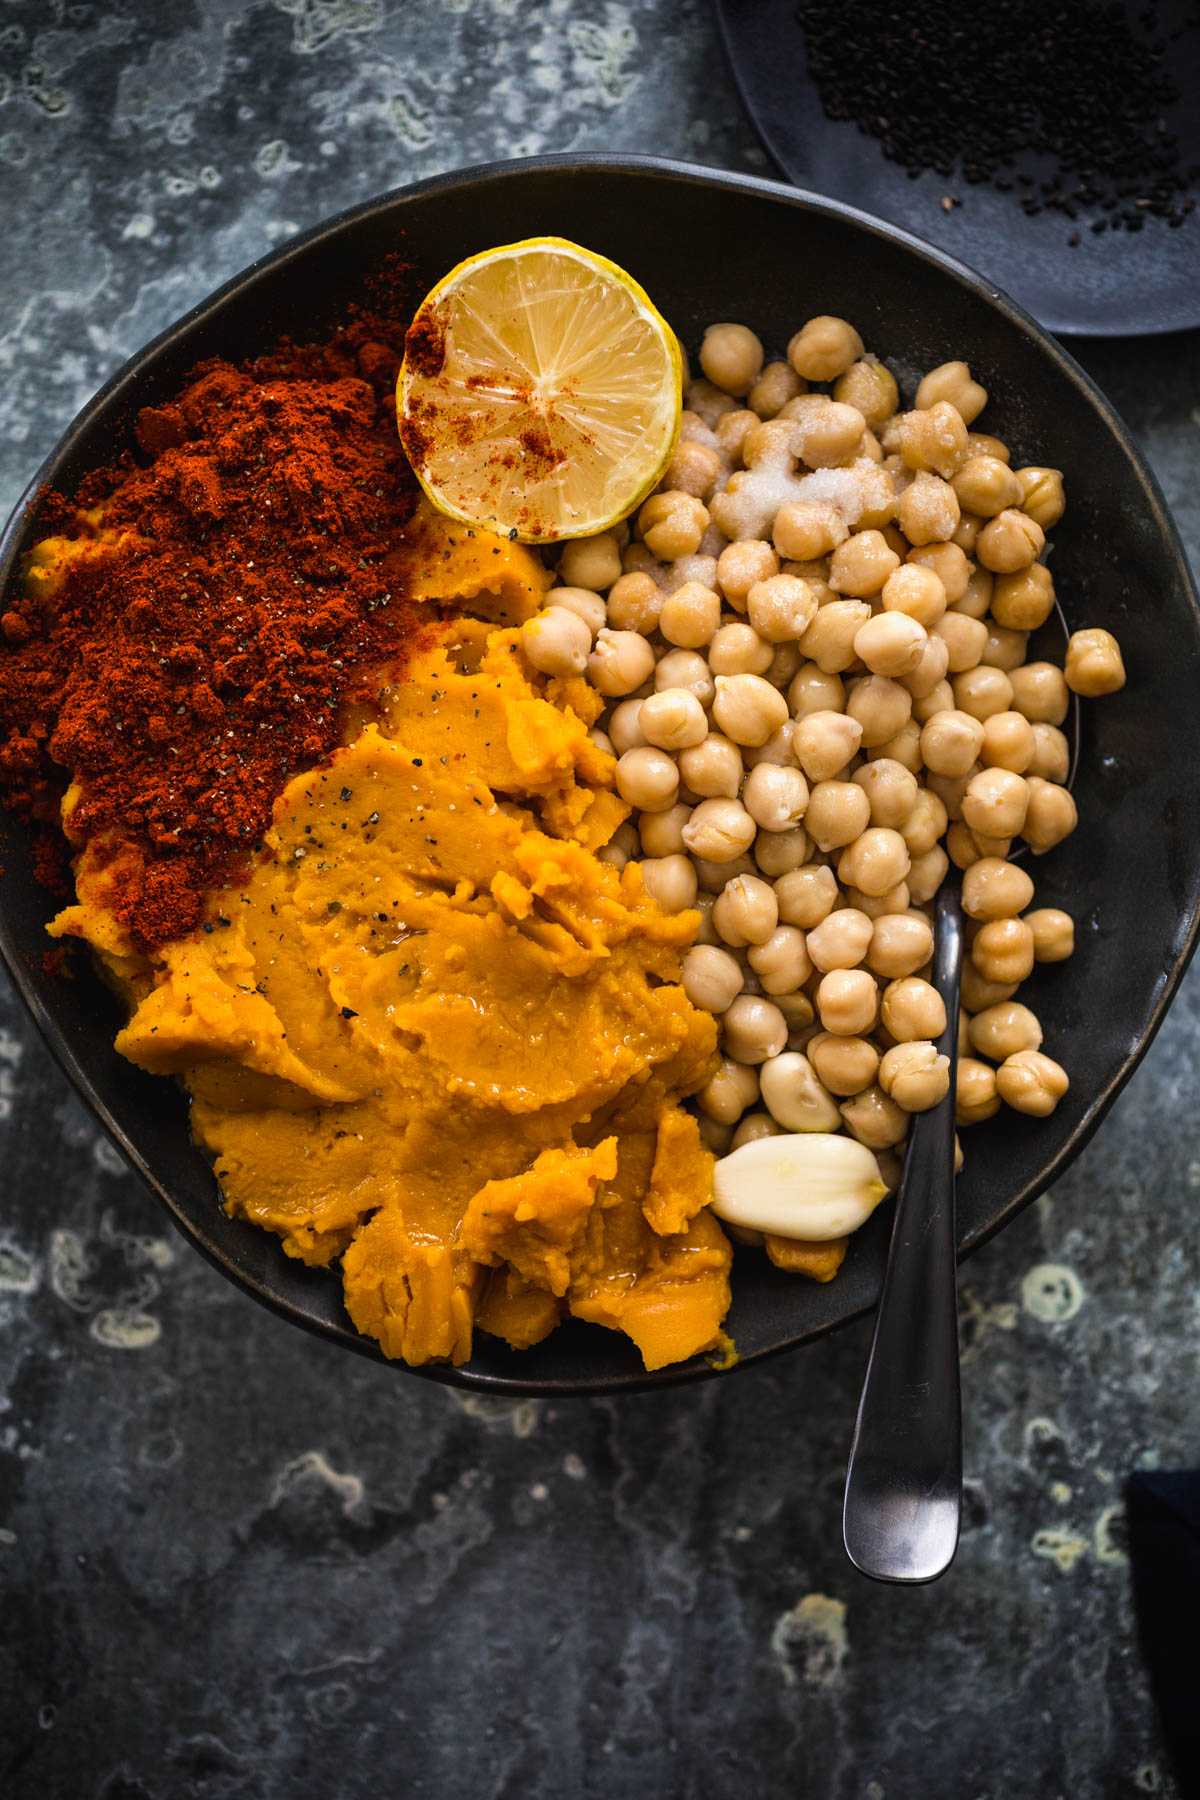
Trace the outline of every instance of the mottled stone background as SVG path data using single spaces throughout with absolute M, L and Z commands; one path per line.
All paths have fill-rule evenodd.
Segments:
M 0 1580 L 0 1790 L 18 1797 L 426 1795 L 466 1800 L 570 1795 L 1008 1800 L 1174 1793 L 1135 1651 L 1120 1486 L 1128 1470 L 1200 1457 L 1196 1208 L 1200 977 L 1191 977 L 1144 1067 L 1071 1175 L 964 1270 L 967 1527 L 954 1573 L 928 1591 L 880 1590 L 853 1574 L 839 1550 L 839 1487 L 868 1334 L 857 1326 L 794 1357 L 701 1389 L 594 1403 L 483 1403 L 338 1353 L 264 1314 L 186 1249 L 72 1097 L 7 990 L 0 993 Z M 0 486 L 8 506 L 70 416 L 120 361 L 220 281 L 302 226 L 376 191 L 477 159 L 575 148 L 649 150 L 749 171 L 766 165 L 730 84 L 705 0 L 258 0 L 128 0 L 124 6 L 9 0 L 0 8 Z M 1199 552 L 1200 346 L 1192 336 L 1081 350 L 1146 447 L 1195 555 Z M 765 248 L 743 247 L 750 279 Z

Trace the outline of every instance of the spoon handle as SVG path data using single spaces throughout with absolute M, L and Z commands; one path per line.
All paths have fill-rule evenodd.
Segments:
M 955 1101 L 959 990 L 963 950 L 961 883 L 953 869 L 938 894 L 933 981 L 945 1004 L 947 1024 L 936 1048 L 950 1059 L 950 1087 L 945 1100 L 912 1120 L 874 1335 L 847 1470 L 843 1517 L 844 1544 L 851 1561 L 866 1575 L 891 1582 L 924 1582 L 939 1576 L 954 1558 L 959 1533 L 962 1464 L 960 1384 L 957 1327 L 955 1193 Z

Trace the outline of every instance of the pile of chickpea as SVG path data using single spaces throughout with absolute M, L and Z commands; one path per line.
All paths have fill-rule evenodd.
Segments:
M 923 377 L 910 410 L 901 410 L 897 381 L 843 318 L 813 317 L 770 364 L 754 332 L 731 322 L 709 327 L 699 353 L 703 379 L 688 380 L 680 441 L 660 487 L 626 526 L 564 545 L 545 609 L 522 629 L 530 664 L 549 675 L 586 674 L 609 704 L 592 736 L 616 757 L 616 786 L 635 812 L 600 856 L 617 866 L 639 859 L 646 888 L 667 911 L 698 907 L 701 929 L 682 966 L 688 998 L 720 1017 L 723 1060 L 697 1098 L 705 1138 L 717 1154 L 777 1132 L 845 1129 L 876 1153 L 885 1179 L 895 1186 L 910 1115 L 937 1104 L 949 1090 L 949 1059 L 936 1048 L 947 1019 L 929 975 L 934 897 L 952 861 L 962 872 L 968 941 L 958 1025 L 957 1123 L 980 1123 L 1005 1103 L 1027 1114 L 1049 1115 L 1069 1086 L 1065 1070 L 1043 1052 L 1040 1020 L 1014 997 L 1036 962 L 1059 962 L 1073 953 L 1073 920 L 1058 908 L 1034 908 L 1031 876 L 1008 857 L 1016 839 L 1041 855 L 1075 829 L 1065 722 L 1071 696 L 1113 693 L 1126 679 L 1117 641 L 1103 628 L 1074 632 L 1062 667 L 1026 657 L 1029 636 L 1049 618 L 1055 596 L 1044 536 L 1065 510 L 1061 473 L 1045 466 L 1013 468 L 1006 444 L 972 429 L 988 398 L 963 361 L 946 362 Z

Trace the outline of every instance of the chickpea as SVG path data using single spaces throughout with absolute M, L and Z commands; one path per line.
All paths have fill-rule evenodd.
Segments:
M 868 598 L 879 593 L 891 575 L 899 568 L 901 560 L 880 530 L 863 530 L 855 533 L 834 551 L 830 560 L 829 584 L 836 592 L 856 598 Z
M 1023 830 L 1031 800 L 1030 785 L 1019 775 L 1001 768 L 986 768 L 971 776 L 962 801 L 962 820 L 974 832 L 995 838 L 1011 838 Z
M 970 671 L 978 665 L 987 641 L 987 628 L 982 621 L 973 619 L 957 611 L 948 611 L 933 628 L 933 632 L 945 642 L 947 647 L 947 668 L 951 675 Z
M 662 811 L 674 806 L 678 791 L 678 770 L 673 759 L 662 750 L 648 745 L 627 750 L 618 760 L 616 772 L 616 786 L 622 798 L 640 811 Z
M 1042 1028 L 1035 1014 L 1027 1007 L 1015 1001 L 999 1003 L 980 1012 L 970 1019 L 968 1026 L 969 1045 L 977 1054 L 996 1063 L 1025 1049 L 1037 1049 L 1043 1040 Z
M 982 925 L 971 946 L 970 957 L 974 965 L 987 980 L 1000 984 L 1019 983 L 1031 973 L 1034 964 L 1033 933 L 1025 921 L 1015 918 L 990 920 Z
M 916 547 L 943 542 L 951 537 L 959 522 L 961 510 L 954 489 L 939 476 L 929 473 L 919 473 L 904 491 L 897 502 L 897 521 L 908 542 Z
M 774 1003 L 763 998 L 743 993 L 735 999 L 723 1016 L 723 1038 L 726 1052 L 740 1062 L 756 1065 L 778 1056 L 787 1044 L 788 1028 L 784 1015 Z
M 945 838 L 945 848 L 954 866 L 965 872 L 981 859 L 983 854 L 973 833 L 959 819 L 949 825 Z
M 1017 508 L 1006 508 L 990 521 L 979 534 L 975 548 L 976 557 L 984 567 L 997 574 L 1009 574 L 1026 568 L 1034 562 L 1045 546 L 1045 534 L 1036 523 Z
M 821 924 L 830 914 L 837 903 L 839 896 L 836 880 L 831 869 L 823 865 L 809 864 L 784 873 L 775 881 L 775 891 L 781 921 L 798 926 L 810 932 Z
M 872 615 L 868 602 L 856 600 L 838 600 L 822 605 L 800 640 L 801 653 L 826 674 L 837 674 L 851 666 L 856 657 L 854 646 L 857 633 Z
M 1070 701 L 1069 691 L 1061 669 L 1048 662 L 1029 663 L 1008 672 L 1012 688 L 1012 706 L 1033 723 L 1043 722 L 1059 727 L 1067 717 Z
M 901 416 L 896 427 L 900 453 L 906 465 L 918 473 L 933 473 L 949 481 L 967 458 L 967 432 L 961 416 L 949 402 L 939 401 L 930 408 L 915 410 Z
M 801 638 L 818 613 L 817 597 L 804 580 L 789 574 L 775 574 L 753 585 L 746 596 L 746 607 L 751 625 L 763 640 L 776 645 Z
M 884 759 L 894 761 L 915 775 L 919 774 L 922 768 L 920 749 L 920 728 L 915 720 L 909 718 L 892 738 L 868 747 L 864 746 L 864 753 L 868 761 Z
M 873 358 L 869 357 L 856 361 L 837 377 L 834 387 L 834 400 L 856 407 L 871 429 L 876 432 L 896 411 L 899 395 L 895 379 L 884 365 Z
M 806 390 L 806 385 L 785 361 L 775 361 L 765 366 L 748 395 L 748 405 L 763 419 L 773 418 L 791 400 Z
M 934 847 L 946 830 L 948 820 L 945 807 L 941 799 L 928 788 L 919 786 L 911 809 L 906 817 L 897 825 L 911 857 L 923 855 Z
M 894 759 L 882 758 L 865 765 L 856 771 L 852 779 L 868 796 L 872 825 L 901 829 L 912 814 L 917 802 L 919 790 L 915 775 Z
M 608 863 L 619 871 L 623 869 L 633 857 L 638 856 L 640 851 L 638 830 L 627 819 L 617 828 L 608 844 L 597 851 L 598 860 Z
M 911 975 L 892 980 L 884 989 L 881 1007 L 882 1025 L 897 1043 L 917 1039 L 938 1040 L 946 1029 L 946 1013 L 941 997 L 931 983 L 919 976 Z
M 615 758 L 617 754 L 611 740 L 605 732 L 598 727 L 593 726 L 589 731 L 588 736 L 598 749 Z
M 876 1084 L 843 1103 L 839 1109 L 849 1133 L 872 1150 L 886 1150 L 902 1141 L 908 1130 L 908 1117 L 905 1111 Z
M 1054 585 L 1049 571 L 1044 565 L 1035 562 L 1014 573 L 998 575 L 994 582 L 991 609 L 997 623 L 1013 631 L 1029 632 L 1041 626 L 1049 616 L 1054 604 Z
M 716 591 L 696 581 L 688 581 L 663 600 L 658 628 L 667 642 L 682 648 L 697 649 L 709 643 L 720 623 L 721 600 Z
M 935 570 L 906 561 L 889 574 L 882 587 L 882 603 L 885 611 L 908 615 L 929 631 L 947 611 L 947 597 L 943 583 Z
M 734 402 L 730 396 L 705 379 L 694 379 L 687 384 L 684 393 L 685 408 L 698 417 L 707 428 L 712 429 L 723 414 L 733 408 Z
M 787 695 L 790 710 L 798 721 L 814 713 L 823 712 L 842 713 L 844 709 L 846 694 L 845 685 L 837 674 L 823 671 L 814 662 L 803 662 L 789 685 Z
M 913 1040 L 892 1046 L 883 1056 L 879 1070 L 879 1086 L 906 1113 L 925 1111 L 938 1104 L 949 1091 L 950 1070 L 949 1057 L 939 1053 L 934 1043 L 925 1040 Z
M 968 955 L 964 960 L 961 977 L 960 996 L 963 1007 L 967 1013 L 974 1015 L 990 1006 L 1012 999 L 1017 990 L 1018 983 L 993 981 L 982 974 Z
M 708 734 L 708 724 L 703 708 L 695 695 L 683 688 L 658 690 L 639 704 L 638 725 L 647 743 L 669 751 L 682 750 L 702 743 Z
M 847 701 L 847 713 L 862 726 L 862 747 L 867 750 L 891 743 L 911 717 L 912 697 L 899 683 L 882 675 L 873 674 L 855 681 Z M 898 619 L 903 615 L 889 615 Z
M 970 572 L 963 591 L 955 605 L 955 610 L 975 619 L 983 619 L 989 611 L 996 578 L 988 571 L 970 564 Z
M 725 466 L 745 466 L 748 460 L 747 447 L 757 429 L 763 422 L 761 416 L 753 409 L 748 407 L 725 412 L 714 426 L 715 448 L 719 456 L 723 458 Z
M 710 326 L 705 333 L 699 353 L 700 364 L 708 380 L 715 386 L 736 397 L 744 397 L 757 380 L 762 369 L 764 357 L 762 343 L 752 331 L 740 324 L 723 323 Z
M 591 633 L 584 620 L 565 607 L 551 606 L 526 621 L 521 628 L 522 647 L 529 662 L 537 671 L 556 677 L 581 674 L 587 666 L 591 647 Z
M 714 1156 L 719 1158 L 727 1154 L 732 1147 L 733 1131 L 731 1126 L 716 1121 L 702 1113 L 697 1122 L 701 1140 Z M 750 1236 L 738 1241 L 751 1242 Z
M 708 1083 L 700 1090 L 697 1098 L 700 1109 L 708 1118 L 722 1124 L 733 1125 L 759 1097 L 759 1078 L 756 1070 L 725 1055 Z
M 686 493 L 705 502 L 714 491 L 721 478 L 724 466 L 720 452 L 710 445 L 681 439 L 662 478 L 668 490 Z
M 1031 776 L 1027 784 L 1029 792 L 1028 803 L 1022 834 L 1035 854 L 1044 854 L 1073 832 L 1077 823 L 1077 807 L 1068 789 Z
M 1055 726 L 1042 722 L 1034 722 L 1031 726 L 1034 744 L 1033 758 L 1024 773 L 1029 777 L 1038 777 L 1061 785 L 1066 783 L 1070 770 L 1070 746 L 1064 734 Z
M 873 922 L 884 916 L 907 912 L 910 905 L 910 897 L 907 882 L 903 881 L 882 895 L 872 896 L 865 894 L 861 889 L 851 886 L 845 890 L 846 905 L 866 914 Z
M 656 558 L 667 561 L 696 552 L 709 523 L 708 509 L 694 496 L 678 491 L 667 490 L 653 495 L 643 503 L 638 516 L 638 527 L 643 543 Z
M 756 826 L 746 809 L 734 798 L 713 797 L 702 800 L 693 810 L 691 817 L 683 831 L 684 843 L 692 855 L 714 863 L 728 863 L 745 853 L 755 838 Z
M 1062 472 L 1053 468 L 1030 466 L 1016 470 L 1016 478 L 1023 497 L 1016 503 L 1044 531 L 1049 531 L 1061 518 L 1065 510 L 1065 501 Z
M 764 942 L 752 945 L 746 957 L 762 985 L 764 993 L 771 996 L 791 994 L 800 988 L 814 970 L 806 947 L 805 934 L 797 927 L 785 924 L 778 926 Z
M 723 733 L 740 746 L 761 746 L 788 718 L 787 704 L 783 696 L 761 677 L 750 674 L 715 677 L 715 696 L 712 708 L 714 719 Z
M 980 771 L 981 765 L 975 764 L 967 774 L 957 777 L 944 776 L 930 770 L 925 771 L 928 788 L 943 802 L 949 821 L 956 822 L 962 818 L 962 802 L 970 781 L 975 773 Z
M 1027 873 L 1015 865 L 991 856 L 984 856 L 972 864 L 963 877 L 963 908 L 970 917 L 980 920 L 998 920 L 1013 917 L 1029 906 L 1034 894 L 1034 885 Z
M 962 511 L 959 522 L 950 542 L 969 556 L 973 554 L 980 530 L 985 522 L 979 516 Z
M 839 1096 L 854 1095 L 870 1085 L 875 1078 L 879 1063 L 879 1052 L 868 1039 L 852 1035 L 837 1035 L 825 1031 L 812 1037 L 807 1048 L 807 1054 L 819 1078 L 830 1093 Z
M 771 544 L 759 539 L 743 539 L 730 543 L 721 551 L 717 566 L 717 583 L 726 600 L 736 611 L 745 612 L 750 589 L 779 573 L 779 559 Z
M 602 694 L 610 698 L 627 695 L 653 675 L 655 666 L 653 650 L 647 640 L 635 633 L 602 628 L 597 636 L 595 647 L 587 658 L 587 672 L 592 685 Z
M 864 623 L 857 632 L 853 641 L 855 654 L 873 674 L 898 679 L 911 672 L 920 660 L 928 638 L 925 629 L 906 613 L 884 611 Z
M 823 976 L 816 990 L 816 1010 L 824 1030 L 839 1036 L 862 1036 L 873 1029 L 878 1015 L 879 999 L 876 983 L 868 971 L 862 968 L 834 969 Z
M 782 1128 L 767 1112 L 753 1112 L 745 1115 L 734 1130 L 731 1141 L 731 1149 L 736 1150 L 747 1144 L 764 1138 L 782 1134 Z M 752 1238 L 748 1234 L 744 1239 L 739 1237 L 738 1241 L 750 1242 Z M 737 1232 L 731 1231 L 731 1235 L 737 1236 Z M 756 1234 L 760 1239 L 762 1234 Z
M 929 922 L 919 914 L 911 912 L 894 912 L 881 915 L 874 920 L 871 941 L 866 953 L 866 965 L 873 973 L 889 982 L 913 975 L 929 961 L 933 952 L 933 933 Z
M 740 749 L 727 738 L 717 733 L 711 733 L 697 745 L 684 749 L 679 755 L 678 764 L 681 777 L 691 791 L 705 798 L 737 799 L 743 772 L 743 761 Z
M 680 689 L 690 692 L 703 707 L 709 706 L 715 695 L 715 683 L 705 658 L 694 651 L 680 649 L 667 652 L 658 662 L 654 672 L 654 684 L 656 692 Z
M 1089 628 L 1073 632 L 1068 643 L 1065 665 L 1065 684 L 1074 692 L 1087 697 L 1093 697 L 1117 691 L 1125 685 L 1126 675 L 1119 645 L 1115 637 L 1104 628 Z
M 592 536 L 568 541 L 564 544 L 559 563 L 559 578 L 566 587 L 602 592 L 612 587 L 621 575 L 620 551 L 612 532 L 604 532 Z
M 976 455 L 965 460 L 951 479 L 962 508 L 969 513 L 989 521 L 1006 510 L 1020 508 L 1022 496 L 1019 482 L 1007 464 L 996 458 L 984 455 Z
M 589 647 L 596 634 L 607 622 L 607 608 L 604 600 L 598 592 L 579 586 L 560 586 L 551 590 L 546 597 L 546 605 L 550 608 L 562 608 L 583 620 L 589 630 Z
M 1066 1072 L 1058 1063 L 1035 1048 L 1027 1048 L 1007 1057 L 996 1072 L 996 1084 L 1000 1098 L 1015 1110 L 1038 1117 L 1048 1117 L 1068 1090 L 1069 1082 Z
M 618 757 L 628 750 L 643 746 L 646 740 L 638 722 L 642 700 L 633 698 L 621 702 L 613 710 L 609 719 L 610 733 L 615 753 Z
M 657 629 L 662 607 L 663 597 L 654 580 L 646 573 L 623 574 L 608 592 L 608 620 L 611 627 L 622 631 L 631 630 L 647 637 Z
M 1074 951 L 1074 924 L 1069 914 L 1057 908 L 1042 908 L 1025 914 L 1025 921 L 1033 933 L 1035 962 L 1053 962 L 1065 961 Z
M 773 653 L 771 648 L 752 626 L 739 619 L 721 625 L 714 635 L 708 649 L 708 662 L 714 676 L 749 673 L 765 675 L 771 664 Z
M 754 862 L 750 856 L 744 853 L 719 861 L 703 858 L 691 852 L 696 869 L 699 886 L 704 893 L 712 895 L 715 899 L 731 879 L 756 873 Z M 754 984 L 755 978 L 747 977 L 747 988 Z M 714 928 L 714 940 L 719 940 Z
M 995 1073 L 988 1064 L 967 1056 L 958 1061 L 956 1079 L 956 1122 L 960 1127 L 984 1122 L 998 1111 L 1001 1103 L 998 1093 Z
M 870 817 L 869 799 L 861 787 L 852 782 L 821 780 L 812 787 L 805 816 L 806 830 L 821 851 L 827 853 L 850 844 L 866 830 Z
M 955 697 L 949 681 L 942 679 L 926 696 L 914 697 L 913 719 L 921 728 L 939 711 L 955 710 Z M 930 643 L 940 643 L 943 641 L 930 635 Z
M 922 757 L 927 768 L 933 773 L 955 779 L 967 775 L 974 766 L 983 743 L 984 728 L 980 721 L 964 711 L 956 709 L 945 712 L 935 713 L 922 728 L 920 743 Z
M 684 854 L 669 854 L 662 857 L 642 859 L 641 866 L 644 888 L 665 912 L 675 913 L 693 906 L 697 895 L 697 876 L 692 861 Z
M 822 973 L 859 967 L 872 940 L 873 924 L 867 915 L 856 909 L 843 907 L 830 913 L 808 933 L 807 944 L 808 954 L 814 967 Z
M 922 905 L 933 898 L 945 878 L 949 865 L 949 859 L 939 844 L 928 851 L 912 857 L 907 881 L 912 905 Z
M 836 1104 L 821 1083 L 807 1057 L 798 1052 L 790 1051 L 768 1061 L 761 1069 L 762 1096 L 773 1117 L 788 1131 L 829 1131 L 840 1123 Z
M 775 645 L 771 663 L 766 672 L 766 677 L 772 685 L 782 690 L 788 688 L 801 667 L 801 657 L 798 642 L 783 642 Z
M 912 670 L 899 679 L 914 701 L 914 714 L 917 702 L 925 699 L 944 685 L 949 666 L 949 647 L 945 639 L 934 632 L 928 632 L 918 661 Z M 919 719 L 918 724 L 925 722 Z
M 774 879 L 798 869 L 807 863 L 811 850 L 810 842 L 806 830 L 798 826 L 784 831 L 760 831 L 754 845 L 754 859 L 763 874 Z
M 677 804 L 665 811 L 643 814 L 638 821 L 641 852 L 645 857 L 656 858 L 681 854 L 686 850 L 682 835 L 683 829 L 691 815 L 691 808 L 683 804 Z
M 1013 710 L 992 715 L 984 724 L 983 744 L 980 754 L 985 766 L 1003 768 L 1022 775 L 1033 764 L 1036 754 L 1036 741 L 1033 728 L 1022 715 Z
M 956 360 L 939 365 L 925 376 L 919 385 L 916 396 L 916 408 L 925 410 L 943 400 L 954 406 L 966 425 L 970 426 L 987 403 L 987 390 L 972 379 L 968 365 L 962 361 Z
M 845 374 L 863 355 L 863 345 L 858 333 L 846 320 L 830 315 L 819 315 L 809 320 L 791 339 L 787 348 L 787 359 L 794 371 L 806 381 L 830 382 Z
M 738 948 L 766 942 L 778 925 L 778 906 L 774 890 L 770 883 L 755 875 L 742 875 L 728 881 L 714 903 L 712 917 L 714 926 L 720 938 L 731 947 Z
M 837 866 L 839 880 L 845 885 L 852 885 L 868 895 L 877 896 L 889 892 L 907 877 L 911 859 L 900 832 L 885 827 L 870 827 L 843 851 Z
M 957 707 L 984 725 L 992 716 L 1012 710 L 1015 697 L 1011 673 L 990 667 L 978 666 L 956 673 L 951 682 Z
M 803 815 L 808 802 L 809 790 L 805 778 L 798 768 L 764 762 L 754 768 L 747 779 L 742 797 L 744 806 L 756 823 L 768 833 L 782 832 L 791 829 Z
M 827 555 L 845 541 L 849 534 L 841 513 L 829 503 L 808 501 L 787 501 L 778 508 L 772 526 L 772 542 L 779 555 L 789 559 L 803 562 L 817 559 Z
M 983 665 L 999 668 L 1005 672 L 1024 663 L 1027 655 L 1028 632 L 1021 630 L 1016 630 L 991 622 L 988 627 L 988 634 L 981 660 Z

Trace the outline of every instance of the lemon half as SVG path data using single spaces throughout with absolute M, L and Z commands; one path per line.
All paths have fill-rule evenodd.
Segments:
M 427 294 L 409 330 L 396 394 L 401 440 L 419 481 L 434 505 L 457 520 L 497 530 L 530 544 L 598 533 L 618 521 L 654 488 L 671 458 L 678 435 L 682 403 L 682 358 L 674 333 L 637 282 L 611 261 L 566 240 L 546 236 L 492 249 L 462 261 Z

